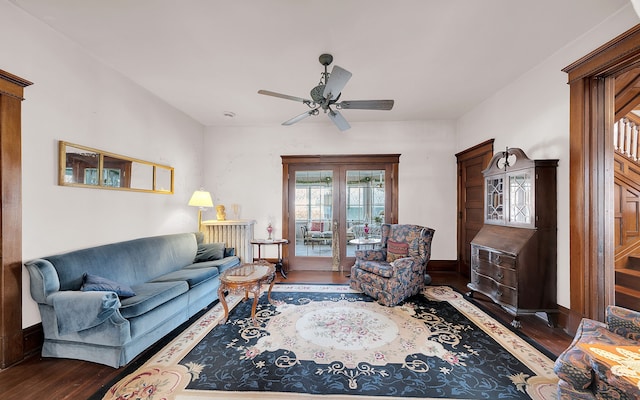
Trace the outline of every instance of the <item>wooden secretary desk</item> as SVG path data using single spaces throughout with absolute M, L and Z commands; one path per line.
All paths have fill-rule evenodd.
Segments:
M 518 315 L 545 312 L 550 326 L 554 326 L 557 309 L 556 297 L 557 237 L 557 195 L 556 172 L 558 160 L 530 160 L 520 148 L 508 148 L 503 152 L 496 153 L 484 171 L 484 226 L 471 242 L 471 280 L 468 285 L 472 297 L 475 291 L 486 295 L 515 317 L 511 324 L 518 329 L 521 325 Z

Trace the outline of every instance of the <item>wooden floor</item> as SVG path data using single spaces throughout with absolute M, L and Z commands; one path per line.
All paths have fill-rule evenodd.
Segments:
M 124 368 L 117 369 L 93 363 L 75 360 L 57 359 L 44 359 L 38 355 L 34 355 L 14 366 L 0 371 L 0 396 L 1 400 L 16 399 L 85 399 L 116 377 Z M 569 345 L 572 339 L 560 329 L 548 327 L 544 321 L 534 316 L 528 317 L 521 317 L 522 326 L 520 331 L 557 356 Z M 348 278 L 339 273 L 303 271 L 291 271 L 286 282 L 293 283 L 348 283 Z M 433 285 L 449 285 L 461 291 L 466 291 L 466 280 L 454 274 L 433 275 Z M 505 323 L 510 323 L 513 318 L 480 294 L 475 297 L 481 306 Z

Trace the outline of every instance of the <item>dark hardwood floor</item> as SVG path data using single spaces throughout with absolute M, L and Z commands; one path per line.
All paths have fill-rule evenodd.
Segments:
M 37 354 L 27 358 L 17 365 L 0 371 L 0 396 L 1 400 L 16 399 L 86 399 L 117 376 L 125 367 L 116 369 L 98 364 L 75 360 L 42 358 Z M 521 317 L 522 326 L 520 331 L 557 356 L 569 345 L 572 339 L 559 328 L 549 328 L 541 318 L 533 316 Z M 291 271 L 286 282 L 293 283 L 333 283 L 337 284 L 348 283 L 348 278 L 339 273 L 306 271 Z M 455 274 L 443 273 L 433 275 L 433 285 L 449 285 L 465 293 L 467 280 Z M 481 307 L 490 312 L 505 324 L 510 323 L 513 318 L 499 307 L 481 295 L 476 295 L 475 299 Z

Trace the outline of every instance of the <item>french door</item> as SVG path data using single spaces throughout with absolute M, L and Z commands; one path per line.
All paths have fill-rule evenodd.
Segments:
M 381 224 L 385 222 L 397 222 L 397 179 L 398 155 L 374 155 L 370 156 L 283 156 L 283 186 L 284 190 L 283 207 L 283 230 L 289 240 L 285 255 L 289 270 L 349 271 L 354 262 L 355 250 L 362 247 L 372 248 L 379 242 Z

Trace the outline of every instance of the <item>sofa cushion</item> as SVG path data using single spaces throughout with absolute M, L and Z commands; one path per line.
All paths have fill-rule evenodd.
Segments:
M 183 269 L 166 274 L 152 280 L 151 282 L 159 282 L 182 281 L 187 281 L 190 288 L 206 280 L 219 275 L 218 267 L 209 267 L 207 268 L 187 269 Z
M 84 273 L 83 278 L 83 284 L 80 291 L 108 291 L 115 292 L 120 297 L 130 297 L 135 296 L 135 293 L 131 287 L 123 283 L 119 283 L 93 274 Z
M 221 259 L 224 257 L 225 243 L 206 243 L 198 245 L 197 253 L 194 262 L 211 261 Z
M 121 304 L 120 313 L 124 318 L 128 318 L 138 316 L 188 291 L 188 283 L 185 281 L 170 281 L 166 282 L 150 282 L 132 286 L 137 295 L 121 300 Z
M 236 256 L 229 256 L 219 260 L 200 262 L 194 263 L 190 265 L 184 267 L 184 269 L 197 269 L 201 268 L 214 267 L 218 268 L 220 273 L 229 268 L 240 264 L 240 259 Z

